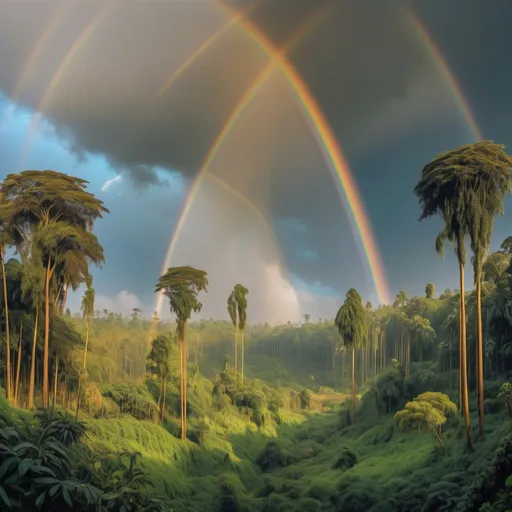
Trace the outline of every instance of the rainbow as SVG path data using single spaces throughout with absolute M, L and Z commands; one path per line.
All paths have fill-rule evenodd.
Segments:
M 197 58 L 198 58 L 216 43 L 219 38 L 246 16 L 253 7 L 251 4 L 249 7 L 233 16 L 207 39 L 204 43 L 177 68 L 167 79 L 163 86 L 158 90 L 153 99 L 155 101 L 161 98 L 183 74 Z
M 12 92 L 10 99 L 11 103 L 16 103 L 23 89 L 28 78 L 31 74 L 34 67 L 44 51 L 49 40 L 62 20 L 69 4 L 64 3 L 57 7 L 54 15 L 42 33 L 41 36 L 33 47 L 23 68 L 19 79 Z M 13 109 L 7 109 L 0 124 L 0 126 L 8 122 L 10 115 Z
M 278 243 L 275 233 L 266 217 L 263 214 L 248 198 L 240 193 L 232 187 L 224 180 L 217 176 L 211 173 L 206 173 L 202 176 L 202 180 L 207 179 L 211 180 L 224 189 L 246 206 L 254 213 L 256 218 L 260 221 L 263 228 L 273 242 L 273 245 L 276 249 L 279 261 L 283 261 L 283 256 Z M 148 343 L 149 347 L 156 333 L 158 328 L 158 321 L 153 321 L 149 332 Z M 198 187 L 194 191 L 192 199 L 188 200 L 192 194 L 188 196 L 182 212 L 187 208 L 187 213 L 189 212 L 193 202 L 197 195 Z M 155 311 L 160 316 L 163 300 L 163 295 L 159 293 L 155 307 Z M 178 223 L 181 232 L 184 221 Z M 164 273 L 168 265 L 163 265 L 162 274 Z M 186 215 L 181 214 L 180 220 L 185 219 Z M 177 226 L 175 231 L 179 228 Z
M 178 68 L 169 75 L 165 82 L 151 98 L 148 107 L 142 112 L 138 123 L 134 123 L 133 135 L 131 135 L 134 139 L 138 136 L 137 127 L 144 122 L 149 117 L 160 100 L 188 69 L 195 61 L 209 49 L 230 29 L 255 6 L 251 5 L 235 15 L 222 25 L 187 58 L 180 64 Z
M 426 28 L 412 8 L 408 7 L 405 12 L 408 20 L 416 33 L 420 42 L 430 57 L 433 63 L 445 81 L 453 97 L 456 104 L 467 124 L 475 141 L 479 141 L 483 139 L 483 135 L 463 91 L 454 74 L 451 70 L 446 59 Z
M 169 266 L 174 247 L 183 227 L 188 212 L 193 202 L 202 176 L 208 169 L 210 164 L 227 134 L 240 114 L 257 92 L 275 66 L 282 72 L 288 81 L 316 137 L 331 172 L 344 205 L 348 207 L 353 231 L 358 234 L 363 248 L 369 270 L 380 302 L 389 303 L 391 296 L 384 271 L 368 218 L 347 162 L 327 121 L 312 94 L 295 69 L 286 58 L 286 52 L 280 51 L 252 22 L 241 18 L 240 23 L 245 32 L 260 46 L 271 59 L 271 63 L 259 76 L 238 104 L 214 143 L 199 174 L 187 198 L 167 252 L 162 272 Z M 231 8 L 217 0 L 213 0 L 216 5 L 232 17 L 236 14 Z M 157 302 L 157 312 L 160 312 L 163 297 L 159 295 Z
M 276 68 L 276 63 L 272 60 L 268 65 L 263 68 L 258 75 L 249 88 L 240 99 L 234 108 L 212 145 L 183 205 L 180 215 L 167 251 L 165 259 L 162 267 L 161 274 L 165 272 L 170 263 L 173 251 L 182 231 L 187 218 L 198 192 L 203 179 L 207 175 L 213 161 L 227 136 L 245 109 L 251 102 L 261 89 Z M 314 29 L 330 9 L 322 9 L 316 16 L 297 31 L 297 33 L 285 47 L 279 52 L 284 54 L 295 46 L 309 33 Z M 155 311 L 160 314 L 164 295 L 161 292 L 157 297 Z M 155 332 L 156 326 L 155 321 L 150 334 L 152 339 Z M 256 208 L 245 198 L 244 203 L 252 205 L 252 209 Z M 240 194 L 236 193 L 237 197 L 243 197 Z
M 51 97 L 71 61 L 99 27 L 107 18 L 117 4 L 109 1 L 103 8 L 85 27 L 75 40 L 61 61 L 48 85 L 36 110 L 36 114 L 32 118 L 24 145 L 22 155 L 21 168 L 23 169 L 25 165 L 25 161 L 34 135 L 35 134 L 43 112 L 46 108 Z

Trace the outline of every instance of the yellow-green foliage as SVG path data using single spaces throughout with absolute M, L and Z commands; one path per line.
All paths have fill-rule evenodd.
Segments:
M 445 424 L 448 414 L 455 414 L 457 410 L 456 406 L 445 393 L 434 392 L 427 392 L 419 395 L 412 401 L 408 402 L 403 410 L 399 411 L 395 414 L 395 418 L 400 426 L 404 429 L 414 426 L 420 429 L 426 429 L 431 430 L 438 435 L 440 427 Z

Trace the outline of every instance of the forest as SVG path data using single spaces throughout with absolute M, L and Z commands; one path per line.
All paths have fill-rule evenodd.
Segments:
M 332 318 L 313 319 L 305 312 L 301 322 L 276 325 L 250 323 L 250 290 L 238 283 L 225 300 L 228 320 L 192 320 L 209 285 L 206 271 L 188 266 L 171 267 L 155 279 L 154 293 L 162 293 L 173 320 L 163 321 L 156 312 L 148 320 L 138 308 L 129 316 L 96 308 L 91 267 L 104 264 L 104 250 L 94 231 L 94 222 L 110 213 L 102 201 L 87 191 L 88 181 L 55 171 L 26 171 L 5 176 L 0 189 L 0 284 L 2 301 L 0 323 L 0 510 L 24 511 L 207 512 L 356 512 L 512 511 L 512 235 L 491 253 L 494 222 L 512 190 L 512 160 L 503 146 L 486 140 L 441 153 L 418 171 L 417 195 L 421 221 L 438 216 L 443 226 L 436 240 L 427 241 L 425 251 L 455 250 L 460 289 L 439 291 L 426 277 L 424 296 L 411 297 L 401 289 L 392 304 L 374 306 L 351 287 Z M 68 291 L 85 286 L 80 312 L 71 313 L 67 305 Z M 475 286 L 464 288 L 468 271 Z

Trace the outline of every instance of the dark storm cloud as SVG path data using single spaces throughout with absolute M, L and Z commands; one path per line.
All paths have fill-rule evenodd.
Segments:
M 121 2 L 74 55 L 48 94 L 55 72 L 78 36 L 106 6 L 108 1 L 59 4 L 50 2 L 5 2 L 0 5 L 0 89 L 30 108 L 37 109 L 44 99 L 44 113 L 74 151 L 102 153 L 120 170 L 124 170 L 139 184 L 158 181 L 154 167 L 180 171 L 188 181 L 196 175 L 213 141 L 241 97 L 268 61 L 263 52 L 238 27 L 228 31 L 185 72 L 168 93 L 155 102 L 151 99 L 180 64 L 227 21 L 224 15 L 209 2 L 197 1 Z M 310 87 L 348 153 L 359 151 L 373 139 L 406 128 L 416 115 L 446 110 L 439 83 L 431 78 L 427 59 L 414 43 L 400 3 L 393 1 L 358 0 L 348 1 L 336 0 L 330 17 L 289 56 Z M 347 284 L 331 278 L 344 265 L 346 276 L 360 273 L 347 220 L 340 212 L 339 199 L 313 138 L 284 79 L 273 76 L 252 113 L 253 123 L 246 118 L 213 171 L 275 218 L 297 218 L 308 228 L 308 248 L 293 243 L 305 235 L 289 233 L 284 249 L 292 270 L 308 281 L 318 280 L 337 287 Z M 326 2 L 306 0 L 231 2 L 238 8 L 254 4 L 249 16 L 278 46 L 284 44 L 302 23 Z M 59 9 L 65 9 L 63 17 L 43 43 L 40 38 Z M 21 90 L 16 90 L 35 46 L 41 54 L 29 69 Z M 317 265 L 302 255 L 309 248 L 318 254 Z M 426 95 L 424 83 L 432 84 Z

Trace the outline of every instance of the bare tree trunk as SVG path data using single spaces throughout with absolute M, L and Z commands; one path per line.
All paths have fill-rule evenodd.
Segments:
M 184 396 L 184 424 L 185 428 L 184 433 L 184 439 L 186 439 L 187 421 L 187 382 L 188 384 L 187 375 L 187 366 L 188 358 L 186 340 L 184 336 L 183 348 L 184 347 L 183 355 L 184 361 L 184 373 L 183 378 L 184 386 L 183 390 Z
M 451 391 L 452 387 L 452 363 L 453 365 L 452 358 L 452 345 L 453 341 L 450 337 L 449 352 L 449 388 Z
M 86 337 L 84 351 L 83 366 L 80 374 L 78 380 L 77 402 L 76 407 L 76 415 L 75 420 L 78 421 L 80 405 L 80 398 L 82 378 L 85 377 L 87 354 L 89 338 L 90 323 L 90 319 L 87 317 L 86 332 Z
M 473 450 L 471 431 L 468 392 L 466 350 L 466 323 L 464 277 L 464 266 L 459 263 L 460 277 L 460 298 L 461 320 L 460 330 L 461 332 L 461 345 L 460 349 L 461 355 L 461 361 L 462 365 L 461 370 L 462 398 L 464 419 L 465 423 L 468 452 Z
M 241 376 L 242 386 L 244 382 L 244 357 L 245 353 L 244 342 L 244 332 L 242 331 L 240 332 L 241 340 Z
M 484 363 L 483 354 L 483 343 L 482 320 L 481 287 L 481 277 L 478 275 L 476 285 L 476 354 L 477 400 L 478 409 L 479 431 L 479 438 L 482 440 L 484 436 L 484 382 L 483 367 Z
M 162 392 L 161 413 L 161 421 L 163 422 L 165 418 L 166 409 L 167 381 L 167 376 L 164 376 L 162 383 Z
M 186 409 L 185 404 L 185 381 L 184 377 L 185 371 L 185 360 L 184 356 L 185 346 L 184 333 L 180 342 L 180 369 L 181 383 L 180 387 L 181 397 L 181 440 L 186 440 L 186 418 L 185 413 Z
M 234 351 L 234 365 L 235 379 L 235 383 L 237 382 L 237 378 L 238 360 L 238 352 L 237 348 L 238 342 L 238 329 L 235 325 L 235 332 Z
M 15 407 L 18 407 L 19 395 L 20 372 L 21 368 L 22 348 L 22 341 L 23 323 L 23 319 L 21 319 L 20 324 L 19 338 L 18 349 L 17 364 L 15 384 L 14 397 L 14 401 Z
M 163 383 L 163 379 L 164 378 L 160 377 L 159 388 L 158 407 L 160 418 L 162 417 L 162 399 Z
M 352 363 L 351 382 L 352 404 L 352 421 L 353 425 L 355 423 L 356 413 L 356 394 L 355 371 L 355 350 L 356 349 L 352 348 Z
M 0 263 L 2 271 L 3 292 L 5 315 L 6 351 L 6 396 L 8 401 L 10 402 L 12 397 L 11 378 L 11 358 L 10 337 L 9 314 L 9 308 L 7 290 L 7 281 L 6 276 L 4 259 L 4 255 L 3 251 L 0 251 Z
M 55 411 L 56 404 L 57 400 L 58 382 L 59 359 L 60 360 L 58 353 L 56 356 L 55 367 L 55 371 L 54 378 L 52 407 L 52 411 Z
M 462 416 L 464 415 L 463 394 L 463 386 L 462 359 L 463 359 L 461 347 L 462 347 L 462 308 L 460 307 L 461 301 L 459 301 L 459 348 L 458 352 L 459 358 L 458 384 L 459 403 L 460 415 Z
M 49 362 L 49 343 L 50 321 L 50 280 L 51 276 L 50 269 L 50 258 L 47 264 L 45 280 L 45 316 L 44 339 L 43 366 L 43 407 L 48 409 L 49 401 L 49 376 L 48 374 L 49 370 L 48 366 Z
M 30 372 L 29 383 L 29 389 L 28 402 L 27 406 L 30 410 L 34 405 L 34 393 L 35 379 L 36 357 L 37 336 L 38 330 L 38 325 L 39 309 L 36 305 L 35 313 L 34 328 L 33 339 L 32 352 Z
M 60 306 L 60 314 L 63 315 L 64 313 L 67 301 L 68 294 L 69 288 L 68 284 L 65 284 L 64 287 L 63 297 Z

